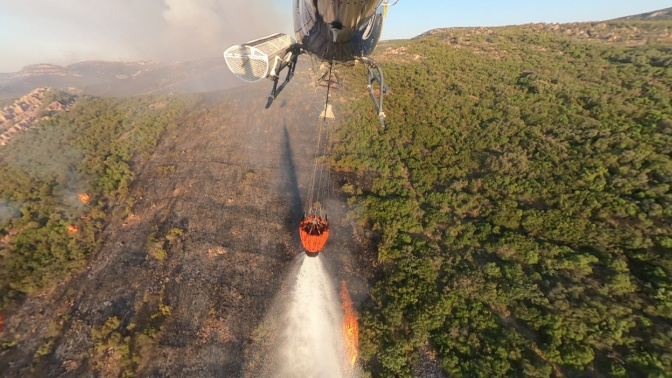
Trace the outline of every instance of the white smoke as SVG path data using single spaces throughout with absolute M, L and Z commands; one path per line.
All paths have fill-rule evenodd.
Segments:
M 163 12 L 163 16 L 177 32 L 191 33 L 193 37 L 205 39 L 209 38 L 222 32 L 220 23 L 221 18 L 213 8 L 215 2 L 208 0 L 194 0 L 190 1 L 180 0 L 164 0 L 168 9 Z
M 0 225 L 19 215 L 19 211 L 17 207 L 11 205 L 11 203 L 7 202 L 0 202 Z
M 42 0 L 18 1 L 0 0 L 0 48 L 3 58 L 0 62 L 0 72 L 18 71 L 24 65 L 39 63 L 68 64 L 86 60 L 140 60 L 183 61 L 218 56 L 229 46 L 277 32 L 292 32 L 291 2 L 282 0 L 253 0 L 239 1 L 207 0 L 117 0 L 113 2 L 94 2 L 86 0 Z

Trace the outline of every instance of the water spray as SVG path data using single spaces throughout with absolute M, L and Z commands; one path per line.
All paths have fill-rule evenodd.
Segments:
M 340 295 L 324 265 L 324 256 L 309 257 L 301 253 L 297 258 L 298 269 L 292 273 L 265 322 L 260 328 L 265 330 L 262 343 L 267 343 L 256 348 L 254 367 L 247 375 L 257 377 L 313 377 L 317 378 L 356 377 L 360 375 L 356 364 L 358 328 L 356 314 L 344 282 L 341 285 Z

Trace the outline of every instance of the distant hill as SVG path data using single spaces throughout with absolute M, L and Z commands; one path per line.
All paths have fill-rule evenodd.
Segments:
M 639 28 L 633 25 L 623 25 L 618 23 L 624 21 L 657 21 L 672 20 L 672 7 L 661 10 L 604 21 L 563 23 L 533 23 L 522 25 L 505 26 L 504 28 L 514 28 L 523 30 L 540 29 L 552 31 L 585 39 L 600 39 L 607 42 L 626 43 L 632 44 L 633 41 L 644 41 L 652 39 L 662 43 L 672 42 L 672 34 L 666 28 L 657 28 L 650 25 L 643 25 Z M 413 38 L 417 39 L 459 30 L 465 31 L 470 34 L 487 34 L 498 28 L 492 27 L 461 27 L 459 28 L 438 28 L 429 30 Z
M 629 16 L 623 17 L 615 20 L 672 20 L 672 8 L 667 8 L 661 10 Z
M 18 72 L 8 73 L 0 73 L 0 105 L 5 105 L 37 88 L 46 87 L 68 91 L 77 94 L 87 94 L 99 96 L 129 96 L 141 94 L 178 92 L 182 93 L 215 91 L 233 87 L 240 84 L 230 73 L 223 60 L 218 56 L 194 61 L 169 63 L 147 61 L 127 62 L 87 61 L 64 66 L 49 64 L 36 64 L 27 66 Z M 601 39 L 608 42 L 627 43 L 637 46 L 640 42 L 653 38 L 662 43 L 672 42 L 672 33 L 658 29 L 654 30 L 655 35 L 651 35 L 651 30 L 611 25 L 608 29 L 605 24 L 620 21 L 655 20 L 672 20 L 672 7 L 652 12 L 601 22 L 556 24 L 541 23 L 516 26 L 524 29 L 528 28 L 558 31 L 580 38 Z M 414 38 L 421 38 L 447 32 L 456 28 L 442 28 L 428 31 Z M 486 27 L 478 28 L 457 28 L 474 34 L 485 33 L 494 28 Z M 400 41 L 383 41 L 378 48 L 384 48 L 388 44 Z
M 150 93 L 189 92 L 204 92 L 220 90 L 234 86 L 237 82 L 227 69 L 224 60 L 219 58 L 209 58 L 194 61 L 177 63 L 143 62 L 123 62 L 89 61 L 63 66 L 48 64 L 37 64 L 24 67 L 21 71 L 13 73 L 0 73 L 0 98 L 19 97 L 39 87 L 48 87 L 72 92 L 103 96 L 125 96 Z
M 471 40 L 494 35 L 503 30 L 514 32 L 534 33 L 538 34 L 547 33 L 559 34 L 569 37 L 600 42 L 614 45 L 641 46 L 651 42 L 662 44 L 672 44 L 672 34 L 666 25 L 657 25 L 661 22 L 643 22 L 639 19 L 620 19 L 611 21 L 595 22 L 567 23 L 562 24 L 542 23 L 497 27 L 477 27 L 443 28 L 432 29 L 413 38 L 418 39 L 435 36 L 459 36 L 460 40 L 467 43 Z

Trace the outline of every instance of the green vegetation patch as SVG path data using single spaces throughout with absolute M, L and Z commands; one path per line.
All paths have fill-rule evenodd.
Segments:
M 158 236 L 158 227 L 155 227 L 148 238 L 146 244 L 149 255 L 157 260 L 162 261 L 168 257 L 168 249 L 171 249 L 181 241 L 183 236 L 184 231 L 179 228 L 172 228 L 164 238 Z
M 380 130 L 369 99 L 361 92 L 346 101 L 341 126 L 333 138 L 332 166 L 345 174 L 344 192 L 356 193 L 350 201 L 363 225 L 370 225 L 382 236 L 378 251 L 379 280 L 371 292 L 371 300 L 362 317 L 361 353 L 367 369 L 376 375 L 410 376 L 420 347 L 430 346 L 448 376 L 569 376 L 598 374 L 665 377 L 672 369 L 672 159 L 672 49 L 653 41 L 634 47 L 576 38 L 552 30 L 508 27 L 479 31 L 456 29 L 379 52 L 391 93 L 386 100 L 387 127 Z M 347 73 L 350 84 L 364 81 L 359 70 Z M 659 22 L 651 27 L 671 27 Z
M 88 257 L 99 248 L 97 237 L 107 217 L 111 204 L 123 200 L 136 173 L 133 168 L 133 157 L 146 153 L 155 147 L 163 131 L 174 126 L 197 99 L 191 97 L 170 95 L 117 99 L 85 97 L 78 98 L 70 110 L 60 113 L 40 122 L 37 126 L 14 137 L 10 144 L 2 147 L 0 162 L 0 285 L 0 310 L 16 300 L 65 277 L 69 271 L 83 267 Z M 54 93 L 50 93 L 54 100 L 72 100 Z
M 156 347 L 161 333 L 163 324 L 171 314 L 169 306 L 163 303 L 165 286 L 162 286 L 161 291 L 158 297 L 146 293 L 141 301 L 136 303 L 137 312 L 133 319 L 139 323 L 131 322 L 126 325 L 116 316 L 110 317 L 102 326 L 93 328 L 91 334 L 92 347 L 89 351 L 89 365 L 101 375 L 106 376 L 135 377 L 142 362 L 151 356 L 152 352 Z M 158 305 L 158 309 L 154 306 Z

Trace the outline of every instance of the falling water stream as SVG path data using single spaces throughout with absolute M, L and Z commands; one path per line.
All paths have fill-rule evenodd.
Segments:
M 291 294 L 281 348 L 287 376 L 306 377 L 341 377 L 345 375 L 343 371 L 345 359 L 341 330 L 342 316 L 338 294 L 323 264 L 321 255 L 314 258 L 304 257 Z
M 272 311 L 275 325 L 272 332 L 277 339 L 267 353 L 272 355 L 265 359 L 262 376 L 275 377 L 304 377 L 308 378 L 353 377 L 359 376 L 356 369 L 352 367 L 347 356 L 342 333 L 343 325 L 343 313 L 338 290 L 325 268 L 322 256 L 312 257 L 301 255 L 297 257 L 299 266 L 295 279 L 289 278 L 287 290 L 283 296 L 282 305 Z

